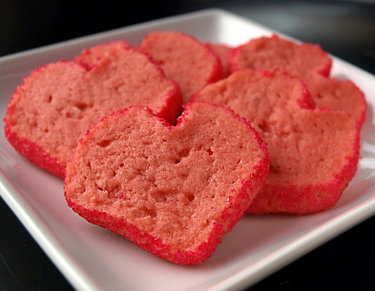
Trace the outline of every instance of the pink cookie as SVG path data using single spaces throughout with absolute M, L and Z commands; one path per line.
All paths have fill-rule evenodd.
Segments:
M 72 159 L 68 165 L 65 183 L 65 193 L 68 204 L 76 212 L 90 222 L 109 229 L 124 236 L 149 252 L 164 259 L 180 264 L 198 264 L 210 257 L 225 234 L 231 230 L 247 209 L 250 203 L 262 187 L 268 173 L 269 163 L 265 147 L 255 131 L 242 119 L 230 111 L 220 107 L 202 103 L 194 103 L 187 106 L 176 126 L 168 125 L 145 108 L 135 107 L 117 112 L 102 120 L 82 138 Z
M 206 87 L 193 97 L 193 101 L 204 101 L 232 108 L 237 113 L 247 119 L 267 144 L 270 160 L 270 171 L 265 186 L 251 204 L 249 212 L 257 214 L 268 213 L 287 213 L 296 214 L 311 213 L 324 210 L 334 205 L 356 172 L 359 153 L 359 133 L 354 120 L 348 113 L 338 111 L 314 109 L 314 105 L 305 86 L 299 79 L 291 77 L 283 73 L 256 72 L 249 70 L 243 70 L 232 74 L 226 79 Z
M 222 69 L 220 61 L 217 55 L 210 49 L 191 36 L 182 33 L 172 32 L 160 32 L 153 32 L 147 35 L 139 47 L 139 50 L 149 55 L 154 62 L 162 68 L 165 74 L 168 79 L 175 80 L 180 87 L 183 95 L 183 103 L 187 103 L 190 99 L 191 95 L 206 85 L 222 78 Z
M 23 85 L 17 89 L 10 100 L 5 119 L 5 135 L 16 150 L 36 165 L 60 177 L 64 177 L 66 164 L 72 155 L 80 137 L 94 124 L 108 114 L 131 105 L 147 105 L 158 115 L 173 123 L 181 107 L 181 95 L 179 89 L 175 83 L 166 79 L 160 69 L 150 62 L 146 56 L 133 49 L 128 48 L 114 51 L 105 56 L 89 71 L 76 62 L 61 62 L 47 65 L 38 69 L 25 79 Z

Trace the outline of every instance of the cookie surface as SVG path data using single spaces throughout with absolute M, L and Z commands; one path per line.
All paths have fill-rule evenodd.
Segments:
M 337 201 L 345 188 L 356 172 L 359 152 L 359 136 L 354 119 L 344 112 L 327 110 L 314 109 L 314 105 L 305 86 L 300 80 L 281 73 L 256 72 L 248 70 L 243 70 L 233 74 L 226 79 L 208 86 L 193 97 L 193 101 L 203 101 L 230 107 L 237 113 L 250 121 L 252 125 L 259 133 L 263 140 L 267 143 L 270 160 L 270 172 L 265 186 L 251 204 L 249 212 L 257 214 L 268 213 L 290 213 L 295 214 L 310 213 L 324 210 L 334 205 Z
M 147 35 L 139 46 L 140 51 L 149 55 L 152 60 L 163 69 L 165 74 L 168 79 L 176 81 L 180 87 L 183 95 L 183 103 L 187 103 L 190 99 L 191 95 L 206 85 L 222 78 L 222 69 L 220 61 L 217 55 L 209 48 L 205 45 L 201 43 L 192 36 L 181 33 L 173 32 L 160 31 L 154 32 Z
M 200 263 L 209 257 L 216 248 L 224 234 L 231 230 L 244 213 L 264 183 L 268 171 L 269 165 L 265 147 L 255 132 L 247 123 L 232 112 L 220 107 L 202 103 L 188 104 L 176 127 L 163 122 L 144 108 L 135 107 L 113 114 L 96 125 L 81 141 L 72 160 L 68 165 L 65 183 L 65 194 L 69 205 L 79 214 L 92 223 L 100 225 L 124 236 L 142 248 L 161 258 L 180 264 L 193 264 Z
M 94 124 L 103 117 L 113 112 L 131 105 L 148 105 L 155 113 L 171 122 L 175 122 L 175 118 L 181 107 L 181 94 L 176 84 L 166 79 L 158 67 L 151 63 L 146 56 L 132 49 L 123 49 L 104 56 L 90 71 L 76 62 L 62 62 L 50 64 L 40 68 L 25 79 L 23 85 L 19 87 L 13 95 L 9 103 L 5 119 L 5 135 L 15 149 L 35 164 L 60 177 L 64 176 L 66 164 L 72 155 L 80 137 Z

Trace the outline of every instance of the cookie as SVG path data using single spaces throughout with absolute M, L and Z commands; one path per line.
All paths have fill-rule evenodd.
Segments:
M 36 165 L 60 177 L 64 177 L 66 164 L 72 155 L 80 137 L 94 124 L 108 114 L 131 105 L 147 105 L 158 115 L 173 123 L 181 109 L 181 94 L 177 85 L 173 82 L 166 79 L 160 69 L 156 66 L 144 55 L 133 49 L 118 50 L 106 55 L 90 70 L 76 62 L 60 62 L 47 65 L 38 69 L 25 79 L 23 85 L 18 88 L 10 100 L 5 118 L 5 135 L 16 150 Z
M 220 61 L 218 57 L 213 51 L 190 35 L 174 32 L 159 31 L 148 34 L 140 45 L 138 50 L 150 56 L 153 61 L 162 68 L 167 78 L 175 81 L 180 86 L 183 96 L 183 104 L 187 103 L 192 95 L 207 84 L 214 82 L 222 78 L 222 69 Z
M 244 213 L 263 185 L 269 169 L 269 162 L 264 143 L 260 140 L 258 134 L 241 118 L 225 108 L 203 103 L 196 103 L 187 105 L 176 126 L 171 126 L 142 107 L 133 107 L 115 113 L 101 121 L 82 138 L 72 159 L 68 165 L 65 183 L 65 195 L 69 206 L 88 221 L 120 234 L 154 255 L 179 264 L 198 264 L 209 258 L 221 241 L 222 237 L 231 230 Z
M 265 186 L 249 207 L 249 212 L 255 214 L 278 213 L 301 214 L 322 211 L 335 205 L 346 187 L 356 172 L 359 153 L 359 133 L 354 119 L 347 113 L 340 111 L 314 109 L 314 104 L 305 85 L 298 79 L 283 73 L 257 72 L 249 70 L 243 70 L 232 74 L 226 79 L 210 85 L 203 89 L 193 97 L 193 101 L 203 101 L 229 107 L 241 116 L 248 120 L 267 144 L 270 160 L 270 171 Z

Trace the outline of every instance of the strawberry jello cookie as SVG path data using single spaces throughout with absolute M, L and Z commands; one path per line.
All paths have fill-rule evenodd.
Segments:
M 139 47 L 139 51 L 146 53 L 158 65 L 162 68 L 167 78 L 176 81 L 180 87 L 183 95 L 183 103 L 187 103 L 190 99 L 191 95 L 208 84 L 217 81 L 223 77 L 221 63 L 219 58 L 208 46 L 203 44 L 192 36 L 183 33 L 162 31 L 157 31 L 147 35 Z
M 265 146 L 255 131 L 241 118 L 225 108 L 203 103 L 196 103 L 187 105 L 176 126 L 169 125 L 143 107 L 134 107 L 114 113 L 97 124 L 82 138 L 67 169 L 65 184 L 65 194 L 69 206 L 88 221 L 120 234 L 154 255 L 179 264 L 197 264 L 207 259 L 214 251 L 225 234 L 230 231 L 245 212 L 264 184 L 269 168 L 269 163 Z
M 70 62 L 64 61 L 43 66 L 33 72 L 15 92 L 10 100 L 5 118 L 5 135 L 16 150 L 36 165 L 60 177 L 64 177 L 66 164 L 72 155 L 80 137 L 93 125 L 105 116 L 113 112 L 131 105 L 143 105 L 148 106 L 159 116 L 164 118 L 169 122 L 174 123 L 181 106 L 181 94 L 177 85 L 173 82 L 166 79 L 159 68 L 152 63 L 146 56 L 131 48 L 117 49 L 103 56 L 91 70 L 77 62 Z
M 257 72 L 250 70 L 243 70 L 232 74 L 226 79 L 206 87 L 193 97 L 193 101 L 203 101 L 230 107 L 237 113 L 248 120 L 267 144 L 270 160 L 270 171 L 265 186 L 250 205 L 249 212 L 256 214 L 275 213 L 304 214 L 321 211 L 335 205 L 356 171 L 359 153 L 359 133 L 354 119 L 347 113 L 340 111 L 314 109 L 314 104 L 304 84 L 298 79 L 282 73 Z

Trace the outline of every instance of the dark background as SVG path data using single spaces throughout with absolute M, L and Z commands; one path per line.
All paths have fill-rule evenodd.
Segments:
M 221 8 L 241 15 L 284 33 L 304 41 L 318 43 L 327 51 L 368 71 L 375 75 L 375 1 L 238 1 L 185 0 L 151 1 L 144 0 L 116 1 L 35 1 L 0 0 L 0 56 L 65 40 L 159 18 L 210 8 Z M 255 291 L 266 290 L 375 290 L 375 216 L 329 242 L 255 285 L 250 289 Z M 0 198 L 0 290 L 70 290 L 71 287 L 25 230 Z

